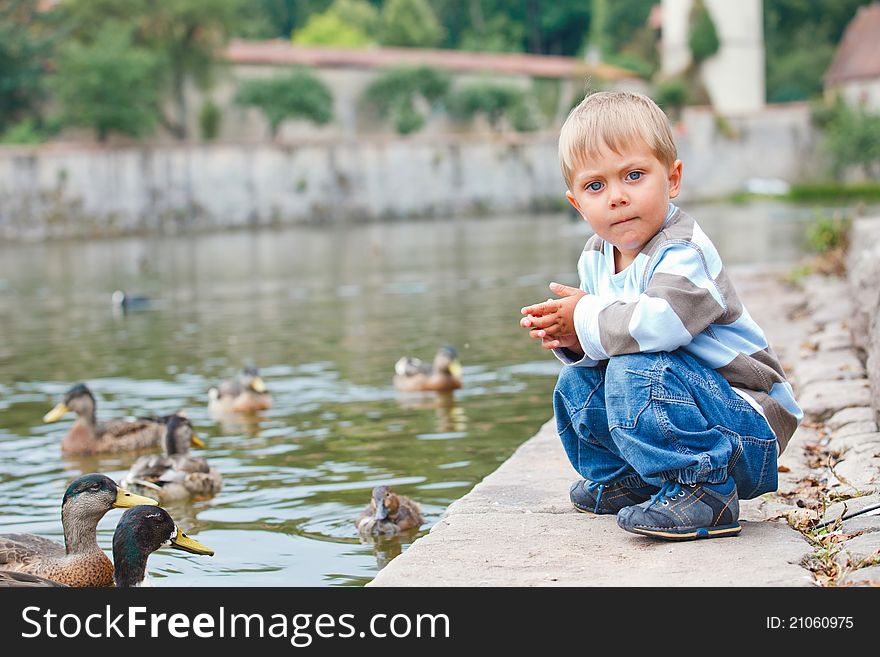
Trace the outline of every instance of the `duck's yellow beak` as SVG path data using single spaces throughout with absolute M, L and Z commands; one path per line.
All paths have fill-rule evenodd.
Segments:
M 213 556 L 214 551 L 201 543 L 187 536 L 177 527 L 175 537 L 171 539 L 170 547 L 178 549 L 195 554 Z
M 134 494 L 118 486 L 117 491 L 117 497 L 113 504 L 113 508 L 128 508 L 140 505 L 158 506 L 158 502 L 154 499 Z
M 255 391 L 259 393 L 264 393 L 267 389 L 261 377 L 253 377 L 251 384 L 251 388 Z
M 60 402 L 50 411 L 43 416 L 43 421 L 47 423 L 54 422 L 60 420 L 70 409 L 62 402 Z
M 452 361 L 449 365 L 449 370 L 450 374 L 457 379 L 460 379 L 462 375 L 463 369 L 462 365 L 458 359 Z
M 191 445 L 195 447 L 204 448 L 206 443 L 198 437 L 194 432 L 191 438 Z

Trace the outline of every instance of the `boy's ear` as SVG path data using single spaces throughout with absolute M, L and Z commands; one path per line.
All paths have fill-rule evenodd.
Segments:
M 669 181 L 669 198 L 675 198 L 679 195 L 682 176 L 682 169 L 683 165 L 681 160 L 675 160 L 670 170 L 668 181 Z
M 568 189 L 566 192 L 566 197 L 568 201 L 578 212 L 583 218 L 583 213 L 576 198 L 574 196 Z

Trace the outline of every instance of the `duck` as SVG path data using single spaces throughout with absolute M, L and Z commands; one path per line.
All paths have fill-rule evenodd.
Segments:
M 141 505 L 156 506 L 157 500 L 130 493 L 103 474 L 91 473 L 76 478 L 67 488 L 62 500 L 61 515 L 64 534 L 64 544 L 35 534 L 0 534 L 0 569 L 33 575 L 74 587 L 113 586 L 113 564 L 98 544 L 96 532 L 97 524 L 111 508 L 128 508 Z
M 61 442 L 62 453 L 74 455 L 87 455 L 101 453 L 109 453 L 148 448 L 160 444 L 165 432 L 163 424 L 154 418 L 142 418 L 131 420 L 119 418 L 97 422 L 96 417 L 96 403 L 94 395 L 84 383 L 77 383 L 68 390 L 63 401 L 59 403 L 43 417 L 43 422 L 55 422 L 71 411 L 76 413 L 78 417 Z
M 371 535 L 382 534 L 397 534 L 418 529 L 423 522 L 419 504 L 411 499 L 395 493 L 391 487 L 382 485 L 373 488 L 371 502 L 358 517 L 355 524 L 361 534 Z
M 224 380 L 219 386 L 213 387 L 209 390 L 209 410 L 216 415 L 223 415 L 231 413 L 254 413 L 258 411 L 267 410 L 272 407 L 272 399 L 263 380 L 260 376 L 258 368 L 252 364 L 247 364 L 236 378 Z
M 68 585 L 32 574 L 13 571 L 4 571 L 0 570 L 0 587 L 7 588 L 11 587 L 22 588 L 53 587 L 68 587 Z
M 115 290 L 111 296 L 111 301 L 115 310 L 125 313 L 134 310 L 145 310 L 150 308 L 151 301 L 148 297 L 140 295 L 130 295 L 121 290 Z
M 432 365 L 427 365 L 417 358 L 403 356 L 395 363 L 395 374 L 392 380 L 396 389 L 403 391 L 436 391 L 441 392 L 454 390 L 462 387 L 462 368 L 457 351 L 452 346 L 441 346 L 436 353 Z
M 173 415 L 163 419 L 166 423 L 166 430 L 163 454 L 143 456 L 136 460 L 128 473 L 120 483 L 127 488 L 140 493 L 157 496 L 160 504 L 189 498 L 206 499 L 215 496 L 222 487 L 222 477 L 216 469 L 209 466 L 205 458 L 191 455 L 189 451 L 190 446 L 204 447 L 205 443 L 196 435 L 190 421 L 181 415 Z
M 168 547 L 199 555 L 214 556 L 213 550 L 183 533 L 166 510 L 161 507 L 145 505 L 137 505 L 125 511 L 115 529 L 112 543 L 114 568 L 113 573 L 113 581 L 116 588 L 138 587 L 147 585 L 146 568 L 148 557 L 159 548 Z

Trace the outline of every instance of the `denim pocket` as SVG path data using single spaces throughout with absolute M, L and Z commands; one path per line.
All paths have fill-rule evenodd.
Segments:
M 739 458 L 732 462 L 731 473 L 735 481 L 740 499 L 751 499 L 768 492 L 775 491 L 778 486 L 778 478 L 776 446 L 777 442 L 775 438 L 768 439 L 752 436 L 741 436 L 725 431 L 735 442 L 734 452 L 740 452 Z

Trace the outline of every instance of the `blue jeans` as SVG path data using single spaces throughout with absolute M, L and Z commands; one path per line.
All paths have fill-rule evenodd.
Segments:
M 587 480 L 599 483 L 617 482 L 630 487 L 661 484 L 665 481 L 721 483 L 731 474 L 736 482 L 739 498 L 749 499 L 777 489 L 776 440 L 766 420 L 735 392 L 721 375 L 681 350 L 670 352 L 644 353 L 616 356 L 597 367 L 563 367 L 554 394 L 554 407 L 558 432 L 569 459 L 576 471 Z

